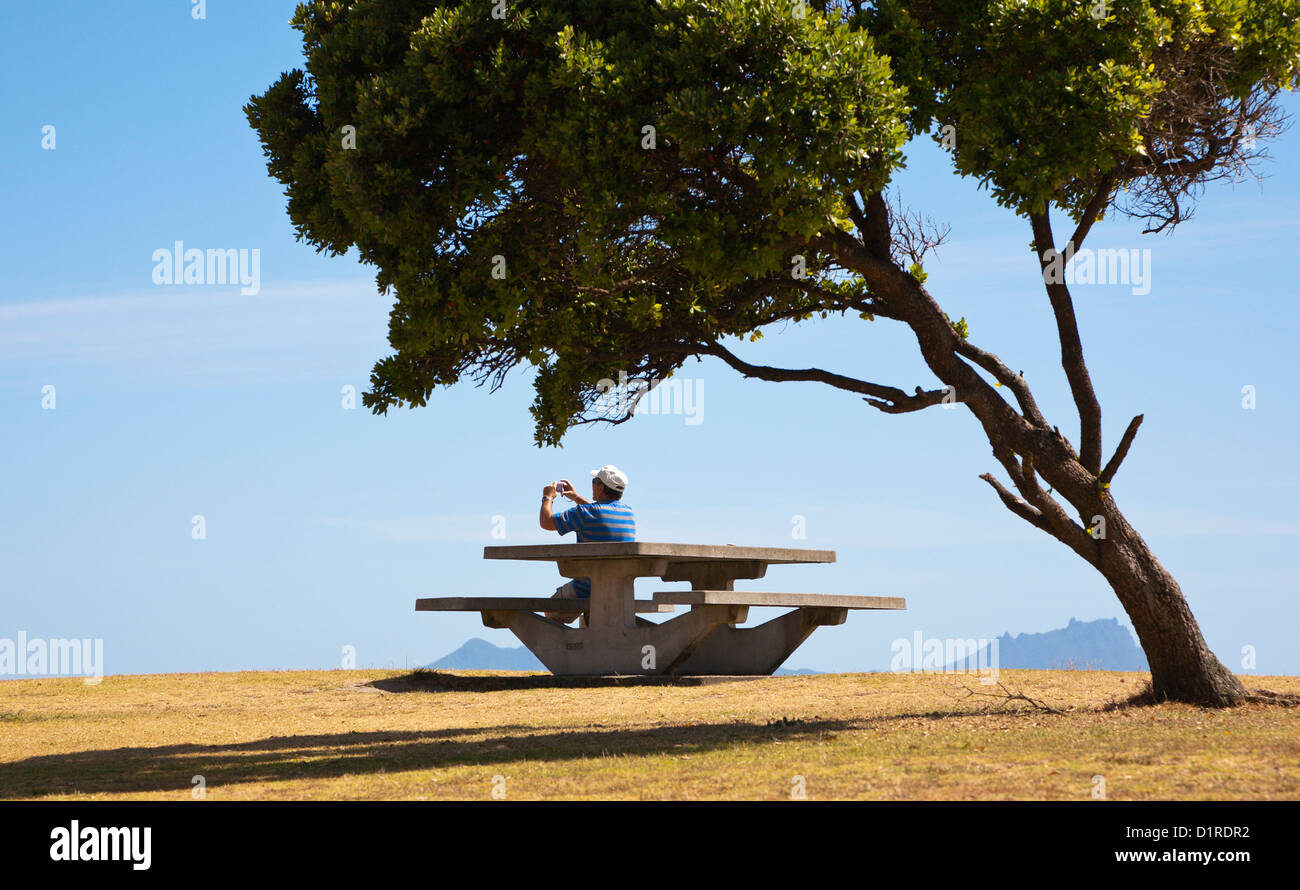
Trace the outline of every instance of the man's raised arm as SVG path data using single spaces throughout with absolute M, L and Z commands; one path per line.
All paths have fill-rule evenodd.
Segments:
M 544 530 L 555 531 L 556 529 L 553 519 L 553 504 L 556 494 L 556 485 L 553 483 L 545 486 L 543 493 L 543 499 L 540 507 L 539 520 L 540 525 Z

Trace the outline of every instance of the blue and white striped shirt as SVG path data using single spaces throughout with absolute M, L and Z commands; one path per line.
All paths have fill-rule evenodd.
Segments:
M 629 542 L 635 540 L 635 519 L 631 508 L 619 501 L 580 504 L 552 517 L 557 532 L 562 535 L 575 531 L 578 543 L 599 542 Z M 585 598 L 590 596 L 590 578 L 574 579 L 574 590 L 578 597 Z

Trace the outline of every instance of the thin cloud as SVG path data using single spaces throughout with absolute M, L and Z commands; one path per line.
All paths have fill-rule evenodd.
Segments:
M 10 381 L 33 373 L 78 375 L 92 370 L 96 375 L 141 374 L 180 385 L 202 378 L 235 381 L 250 374 L 274 373 L 276 379 L 356 364 L 354 352 L 372 361 L 386 352 L 387 317 L 392 302 L 377 295 L 372 281 L 340 281 L 267 284 L 258 295 L 241 295 L 237 287 L 159 287 L 148 292 L 99 297 L 53 298 L 0 304 L 0 370 Z

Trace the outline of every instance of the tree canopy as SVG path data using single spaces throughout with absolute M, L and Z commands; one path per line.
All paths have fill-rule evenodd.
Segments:
M 661 381 L 692 357 L 714 356 L 747 377 L 817 382 L 855 393 L 880 411 L 902 414 L 954 399 L 974 413 L 1013 489 L 982 475 L 1008 510 L 1071 548 L 1108 580 L 1131 618 L 1152 668 L 1152 696 L 1223 706 L 1251 697 L 1208 648 L 1177 583 L 1122 514 L 1110 488 L 1143 419 L 1135 416 L 1105 461 L 1099 400 L 1091 383 L 1068 284 L 1054 273 L 1110 209 L 1143 219 L 1152 232 L 1185 222 L 1206 182 L 1245 173 L 1285 122 L 1275 97 L 1300 83 L 1300 0 L 886 0 L 805 5 L 787 0 L 539 0 L 515 6 L 503 0 L 314 0 L 296 11 L 308 60 L 246 106 L 300 237 L 334 254 L 355 247 L 395 299 L 389 331 L 394 354 L 377 361 L 364 401 L 374 412 L 425 404 L 434 389 L 466 379 L 498 386 L 513 367 L 534 365 L 537 443 L 556 444 L 575 423 L 627 420 L 637 401 L 612 418 L 603 397 L 614 377 Z M 944 234 L 886 198 L 909 141 L 927 133 L 950 151 L 956 174 L 974 179 L 1028 222 L 1079 422 L 1077 446 L 1043 415 L 1024 377 L 972 341 L 964 318 L 953 322 L 926 287 L 923 260 Z M 907 324 L 940 388 L 905 390 L 833 370 L 752 364 L 727 345 L 734 338 L 760 339 L 763 326 L 834 312 Z M 1063 244 L 1052 231 L 1052 208 L 1068 214 L 1073 230 Z
M 597 381 L 618 375 L 660 379 L 728 336 L 761 336 L 762 325 L 823 312 L 883 313 L 863 279 L 824 249 L 823 235 L 859 230 L 864 221 L 854 196 L 878 193 L 904 161 L 902 148 L 915 133 L 947 134 L 957 172 L 986 183 L 998 201 L 1024 212 L 1053 201 L 1080 219 L 1097 199 L 1135 181 L 1158 181 L 1136 210 L 1152 214 L 1214 173 L 1258 105 L 1258 86 L 1294 83 L 1300 54 L 1300 26 L 1294 2 L 1254 4 L 1241 0 L 910 2 L 816 6 L 768 0 L 546 0 L 521 4 L 392 0 L 302 3 L 292 22 L 303 34 L 308 71 L 291 70 L 246 109 L 263 142 L 270 172 L 287 186 L 288 211 L 301 238 L 332 254 L 355 247 L 396 297 L 389 337 L 396 353 L 377 362 L 365 404 L 380 414 L 395 405 L 423 406 L 434 388 L 468 378 L 495 384 L 522 362 L 537 366 L 535 413 L 538 441 L 553 444 L 594 405 Z

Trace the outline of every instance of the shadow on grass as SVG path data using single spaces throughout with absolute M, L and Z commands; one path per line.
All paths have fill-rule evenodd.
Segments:
M 639 756 L 695 754 L 745 744 L 806 739 L 853 727 L 852 721 L 814 720 L 779 720 L 767 725 L 738 722 L 708 723 L 630 730 L 600 728 L 506 736 L 501 733 L 528 731 L 531 727 L 516 725 L 419 731 L 384 731 L 274 737 L 224 745 L 187 744 L 151 747 L 128 747 L 41 756 L 0 764 L 0 798 L 35 798 L 59 794 L 174 792 L 179 799 L 190 797 L 193 777 L 202 776 L 206 787 L 213 789 L 241 784 L 352 777 L 471 765 L 487 766 L 525 761 L 567 761 L 610 756 Z
M 430 670 L 417 670 L 409 674 L 372 681 L 363 685 L 391 693 L 456 691 L 481 692 L 561 688 L 584 688 L 650 686 L 690 686 L 711 685 L 715 683 L 765 679 L 767 676 L 696 676 L 628 675 L 590 677 L 556 676 L 549 674 L 537 674 L 466 676 Z

